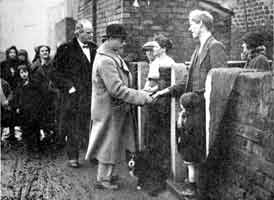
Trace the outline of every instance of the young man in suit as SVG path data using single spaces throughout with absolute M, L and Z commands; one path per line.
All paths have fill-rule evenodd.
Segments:
M 205 143 L 206 141 L 205 130 L 206 121 L 205 123 L 205 110 L 204 99 L 203 95 L 205 90 L 205 83 L 208 72 L 213 68 L 227 67 L 227 58 L 224 45 L 219 41 L 214 38 L 212 34 L 213 24 L 213 16 L 209 12 L 200 10 L 192 10 L 189 15 L 189 30 L 192 34 L 193 39 L 199 41 L 199 42 L 195 49 L 193 54 L 192 54 L 187 83 L 178 83 L 178 84 L 162 90 L 153 95 L 153 97 L 156 101 L 161 95 L 172 94 L 170 95 L 181 94 L 187 92 L 194 92 L 198 94 L 203 100 L 202 106 L 204 107 L 200 113 L 202 121 L 197 121 L 195 126 L 199 136 L 195 138 L 195 142 L 191 145 L 200 154 L 195 156 L 199 158 L 189 165 L 189 175 L 190 189 L 185 191 L 185 195 L 189 195 L 194 194 L 196 187 L 196 183 L 198 175 L 198 168 L 199 164 L 205 160 L 206 152 L 206 148 Z M 189 158 L 191 160 L 195 158 Z
M 90 108 L 92 84 L 91 80 L 93 63 L 96 52 L 97 46 L 96 44 L 92 42 L 93 32 L 93 28 L 91 22 L 86 19 L 82 19 L 77 22 L 75 28 L 75 36 L 72 40 L 60 46 L 57 51 L 54 61 L 55 70 L 53 72 L 53 76 L 57 86 L 61 92 L 61 117 L 62 129 L 62 137 L 63 143 L 66 137 L 67 153 L 69 161 L 68 165 L 75 168 L 79 167 L 79 154 L 78 150 L 79 146 L 79 142 L 85 138 L 88 140 L 88 136 L 90 120 Z

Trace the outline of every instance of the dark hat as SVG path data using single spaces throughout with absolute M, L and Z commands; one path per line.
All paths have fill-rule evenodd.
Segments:
M 20 49 L 18 52 L 18 56 L 21 55 L 23 55 L 27 57 L 28 55 L 27 51 L 24 49 Z
M 127 37 L 127 33 L 124 26 L 121 24 L 111 24 L 106 27 L 106 35 L 102 37 L 110 38 L 108 37 L 117 38 L 121 38 L 125 39 Z
M 264 45 L 264 37 L 261 33 L 257 32 L 249 32 L 245 34 L 244 34 L 242 38 L 243 42 L 245 42 L 246 43 L 248 48 L 257 48 L 259 46 Z

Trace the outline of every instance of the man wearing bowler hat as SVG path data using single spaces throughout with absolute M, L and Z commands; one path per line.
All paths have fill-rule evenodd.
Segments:
M 92 89 L 91 112 L 91 120 L 94 122 L 90 133 L 89 144 L 85 159 L 89 160 L 95 157 L 98 161 L 97 182 L 96 187 L 100 189 L 118 189 L 118 186 L 115 180 L 117 180 L 116 176 L 113 174 L 115 165 L 122 160 L 126 149 L 132 152 L 135 152 L 134 130 L 137 130 L 134 126 L 132 110 L 132 104 L 137 105 L 143 105 L 152 101 L 152 99 L 148 93 L 132 89 L 132 77 L 127 65 L 121 57 L 127 34 L 125 28 L 120 24 L 112 24 L 107 26 L 105 40 L 103 44 L 98 48 L 94 63 L 92 75 Z

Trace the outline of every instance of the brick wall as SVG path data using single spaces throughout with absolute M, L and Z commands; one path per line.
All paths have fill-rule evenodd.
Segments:
M 122 0 L 78 0 L 80 1 L 78 9 L 78 18 L 86 18 L 90 20 L 93 24 L 94 30 L 95 30 L 94 37 L 94 41 L 96 41 L 100 45 L 102 37 L 105 33 L 105 29 L 107 25 L 111 23 L 116 22 L 122 23 Z
M 193 7 L 197 5 L 196 1 L 175 0 L 165 1 L 166 0 L 151 1 L 151 5 L 147 6 L 144 1 L 140 1 L 140 8 L 133 8 L 131 0 L 124 0 L 124 15 L 123 21 L 130 33 L 129 37 L 131 45 L 128 49 L 132 52 L 134 58 L 137 58 L 142 55 L 142 52 L 140 51 L 141 47 L 144 43 L 152 38 L 155 34 L 160 33 L 164 34 L 173 41 L 174 47 L 169 53 L 177 62 L 187 59 L 189 59 L 194 48 L 194 44 L 190 34 L 188 30 L 188 21 L 187 17 L 189 12 Z
M 142 45 L 156 34 L 161 33 L 165 35 L 173 41 L 174 46 L 169 53 L 170 56 L 174 58 L 176 62 L 183 62 L 189 60 L 195 47 L 195 44 L 189 31 L 188 30 L 189 26 L 188 15 L 191 10 L 198 7 L 198 1 L 180 0 L 172 0 L 168 1 L 164 0 L 152 1 L 149 7 L 145 1 L 140 1 L 140 8 L 133 8 L 131 0 L 123 0 L 123 22 L 127 27 L 130 33 L 129 37 L 130 45 L 127 50 L 131 52 L 130 59 L 140 59 L 143 55 L 140 49 Z M 230 49 L 230 32 L 231 18 L 222 16 L 216 12 L 211 12 L 215 18 L 214 33 L 217 39 L 221 40 L 227 47 L 227 53 Z
M 195 44 L 189 31 L 188 16 L 190 10 L 198 7 L 198 1 L 182 0 L 172 0 L 168 1 L 164 0 L 152 1 L 149 7 L 145 1 L 139 1 L 140 5 L 140 8 L 135 8 L 132 6 L 133 0 L 99 0 L 95 1 L 91 0 L 80 0 L 78 18 L 86 17 L 87 18 L 94 22 L 94 27 L 96 30 L 96 41 L 100 44 L 107 24 L 115 22 L 119 22 L 124 24 L 129 32 L 128 45 L 126 49 L 127 54 L 127 59 L 131 61 L 142 60 L 144 56 L 141 50 L 142 45 L 156 34 L 161 33 L 173 40 L 174 48 L 168 53 L 178 62 L 189 60 L 194 49 Z M 214 35 L 227 46 L 228 53 L 230 49 L 230 26 L 231 22 L 230 17 L 225 18 L 218 14 L 213 12 L 216 21 Z M 92 9 L 94 2 L 96 5 L 96 10 Z
M 90 20 L 91 22 L 93 17 L 93 12 L 92 8 L 93 2 L 92 0 L 81 0 L 79 1 L 78 10 L 78 19 L 81 18 L 86 18 Z
M 274 199 L 274 108 L 274 76 L 269 73 L 243 73 L 238 77 L 230 103 L 229 111 L 226 116 L 226 120 L 225 125 L 222 129 L 222 135 L 218 139 L 218 147 L 216 150 L 216 155 L 207 166 L 207 174 L 212 178 L 208 182 L 210 193 L 213 199 L 231 200 L 234 199 L 246 199 L 251 200 L 260 199 L 267 200 Z
M 232 7 L 235 14 L 232 20 L 232 34 L 231 47 L 232 45 L 231 58 L 234 59 L 239 59 L 240 51 L 241 51 L 240 44 L 241 44 L 240 39 L 243 34 L 247 31 L 255 31 L 255 30 L 264 32 L 267 40 L 266 45 L 268 50 L 267 54 L 270 59 L 273 59 L 273 28 L 274 30 L 273 23 L 274 25 L 273 16 L 274 18 L 273 0 L 232 0 L 230 7 Z
M 105 34 L 105 29 L 107 25 L 111 23 L 116 22 L 122 23 L 122 0 L 97 0 L 97 8 L 96 6 L 97 14 L 97 20 L 96 27 L 97 25 L 97 30 L 96 35 L 97 33 L 97 39 L 98 43 L 100 43 L 103 35 Z

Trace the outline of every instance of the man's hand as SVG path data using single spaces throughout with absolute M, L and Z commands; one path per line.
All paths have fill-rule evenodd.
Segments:
M 147 104 L 150 104 L 154 102 L 154 98 L 153 100 L 152 96 L 148 95 L 147 102 Z
M 75 92 L 76 92 L 76 88 L 74 86 L 69 89 L 69 94 L 71 94 Z
M 155 102 L 162 96 L 168 93 L 169 93 L 169 89 L 167 88 L 159 91 L 158 91 L 152 95 L 152 98 L 154 99 L 154 103 Z

